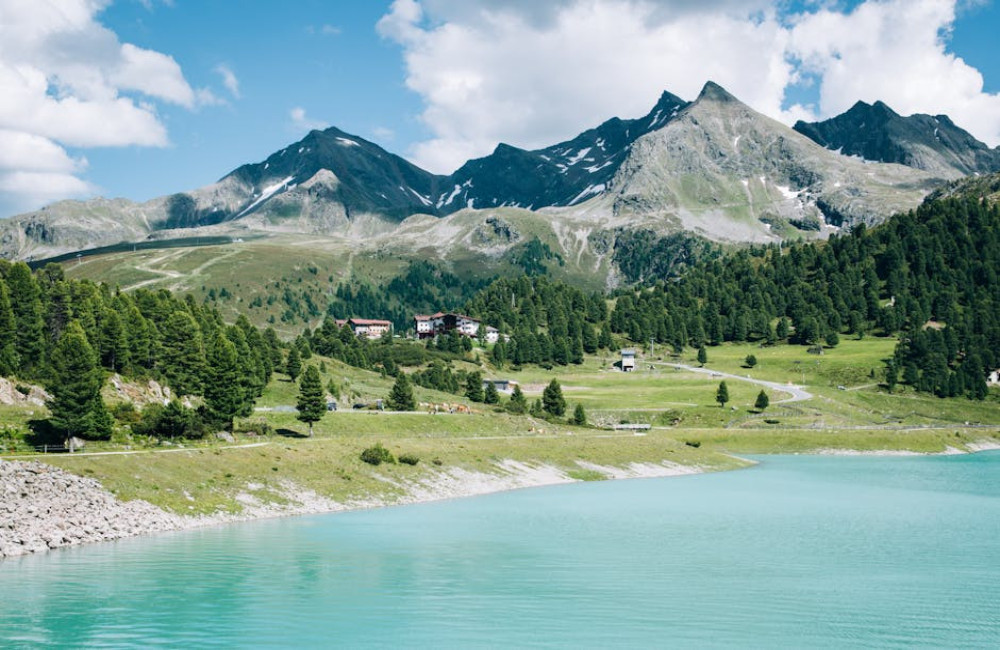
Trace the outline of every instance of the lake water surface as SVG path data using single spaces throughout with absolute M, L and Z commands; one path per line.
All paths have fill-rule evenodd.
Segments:
M 82 647 L 537 647 L 1000 647 L 1000 452 L 955 457 L 766 457 L 750 470 L 690 477 L 578 484 L 393 509 L 255 522 L 65 550 L 0 563 L 0 647 Z

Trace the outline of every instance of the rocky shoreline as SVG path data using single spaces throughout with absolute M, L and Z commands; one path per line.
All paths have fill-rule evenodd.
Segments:
M 377 477 L 401 492 L 398 496 L 340 503 L 289 482 L 267 486 L 270 494 L 278 493 L 284 502 L 279 505 L 255 496 L 263 485 L 249 484 L 236 498 L 244 508 L 240 513 L 190 517 L 170 514 L 144 501 L 121 502 L 96 480 L 78 476 L 40 462 L 0 461 L 0 560 L 69 546 L 114 540 L 161 532 L 290 515 L 315 514 L 426 502 L 480 495 L 515 489 L 578 482 L 564 471 L 550 465 L 531 465 L 511 460 L 497 462 L 495 473 L 471 471 L 458 468 L 439 469 L 416 480 L 399 482 L 386 477 Z M 703 472 L 703 468 L 664 463 L 635 463 L 623 468 L 581 464 L 585 469 L 602 473 L 610 479 L 666 477 Z
M 183 520 L 143 501 L 121 502 L 95 480 L 78 476 L 39 462 L 14 462 L 0 461 L 0 559 L 73 545 L 112 540 L 182 528 Z
M 0 560 L 75 545 L 109 541 L 161 532 L 283 516 L 328 513 L 469 497 L 517 489 L 578 482 L 564 470 L 550 465 L 525 463 L 509 459 L 496 462 L 493 472 L 472 471 L 456 467 L 436 469 L 418 478 L 404 481 L 376 475 L 396 492 L 395 496 L 339 503 L 288 481 L 267 485 L 249 484 L 235 497 L 242 507 L 242 512 L 195 516 L 182 516 L 169 513 L 145 501 L 121 502 L 96 480 L 78 476 L 41 462 L 0 460 Z M 707 468 L 669 463 L 633 463 L 624 467 L 612 467 L 577 461 L 579 468 L 612 479 L 652 478 L 701 473 Z M 908 455 L 916 452 L 883 451 L 819 450 L 812 453 L 846 455 Z M 949 450 L 944 453 L 965 453 L 1000 449 L 1000 442 L 992 439 L 966 445 L 966 450 Z M 279 496 L 282 504 L 274 504 L 273 495 Z M 257 497 L 265 488 L 269 498 Z

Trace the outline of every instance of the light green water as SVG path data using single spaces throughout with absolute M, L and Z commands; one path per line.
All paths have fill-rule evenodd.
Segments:
M 671 479 L 579 484 L 404 508 L 251 523 L 59 551 L 0 563 L 0 646 L 119 647 L 629 647 L 1000 647 L 1000 453 L 970 456 L 898 458 L 768 457 L 751 470 Z

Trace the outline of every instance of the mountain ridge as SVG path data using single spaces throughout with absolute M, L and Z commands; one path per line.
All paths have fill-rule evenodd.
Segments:
M 796 122 L 793 129 L 829 149 L 870 161 L 896 163 L 946 176 L 951 179 L 973 174 L 987 174 L 1000 171 L 1000 148 L 992 149 L 958 126 L 946 115 L 915 114 L 903 117 L 882 101 L 869 104 L 859 100 L 845 113 L 821 122 Z
M 895 165 L 868 165 L 828 151 L 797 132 L 752 110 L 719 85 L 709 81 L 693 103 L 664 91 L 647 115 L 634 119 L 613 118 L 566 141 L 532 152 L 501 142 L 490 155 L 470 161 L 448 176 L 432 174 L 364 139 L 333 127 L 311 133 L 257 163 L 242 164 L 211 185 L 142 202 L 103 199 L 63 202 L 0 223 L 0 256 L 11 258 L 47 257 L 74 250 L 145 238 L 252 231 L 298 233 L 363 240 L 393 232 L 420 215 L 443 220 L 469 210 L 487 212 L 503 207 L 531 211 L 551 229 L 576 228 L 582 218 L 590 230 L 641 227 L 667 233 L 689 230 L 718 241 L 774 241 L 831 232 L 830 226 L 877 222 L 898 210 L 912 208 L 943 178 Z

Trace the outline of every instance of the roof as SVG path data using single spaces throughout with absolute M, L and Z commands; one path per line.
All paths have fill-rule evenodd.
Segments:
M 370 319 L 366 319 L 352 318 L 349 322 L 355 325 L 366 325 L 370 326 L 372 325 L 391 326 L 391 322 L 387 320 Z
M 636 352 L 635 349 L 622 349 L 621 352 L 622 355 L 631 356 L 635 356 Z

